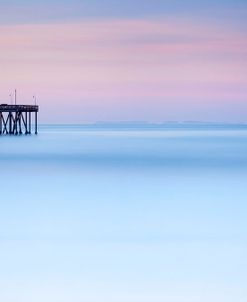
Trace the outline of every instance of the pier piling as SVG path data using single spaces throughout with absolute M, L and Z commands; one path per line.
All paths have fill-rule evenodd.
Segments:
M 0 135 L 8 134 L 11 135 L 16 135 L 24 133 L 27 134 L 32 134 L 32 123 L 31 119 L 32 117 L 32 113 L 36 114 L 35 115 L 34 124 L 34 130 L 36 135 L 38 132 L 38 116 L 39 106 L 35 105 L 14 105 L 0 104 Z

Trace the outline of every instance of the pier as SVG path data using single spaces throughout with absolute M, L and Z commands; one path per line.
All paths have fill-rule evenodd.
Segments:
M 38 116 L 39 106 L 35 105 L 16 105 L 0 104 L 0 135 L 5 135 L 32 134 L 32 124 L 34 127 L 34 133 L 37 134 L 38 132 Z M 32 123 L 32 115 L 34 115 L 34 123 Z

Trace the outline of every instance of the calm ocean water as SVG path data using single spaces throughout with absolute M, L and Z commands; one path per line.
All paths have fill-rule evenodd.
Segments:
M 1 186 L 0 201 L 0 302 L 68 302 L 105 302 L 214 302 L 247 301 L 247 257 L 247 126 L 180 126 L 175 127 L 127 126 L 112 127 L 104 125 L 89 126 L 42 126 L 38 136 L 0 137 L 0 182 Z

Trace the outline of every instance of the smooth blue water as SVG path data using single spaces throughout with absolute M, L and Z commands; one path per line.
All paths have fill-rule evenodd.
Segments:
M 244 126 L 200 127 L 112 127 L 99 126 L 42 126 L 38 136 L 0 137 L 0 302 L 68 302 L 97 302 L 101 301 L 114 302 L 162 302 L 210 302 L 247 301 L 246 281 L 247 277 L 247 202 L 247 130 Z

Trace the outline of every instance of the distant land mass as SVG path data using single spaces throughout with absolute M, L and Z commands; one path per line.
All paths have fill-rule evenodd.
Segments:
M 166 126 L 192 126 L 194 127 L 198 125 L 199 126 L 242 126 L 247 126 L 247 124 L 245 123 L 238 123 L 220 122 L 200 121 L 166 121 L 158 123 L 151 122 L 145 121 L 100 121 L 93 123 L 87 125 L 104 126 L 144 126 L 149 127 L 155 126 L 153 127 Z

